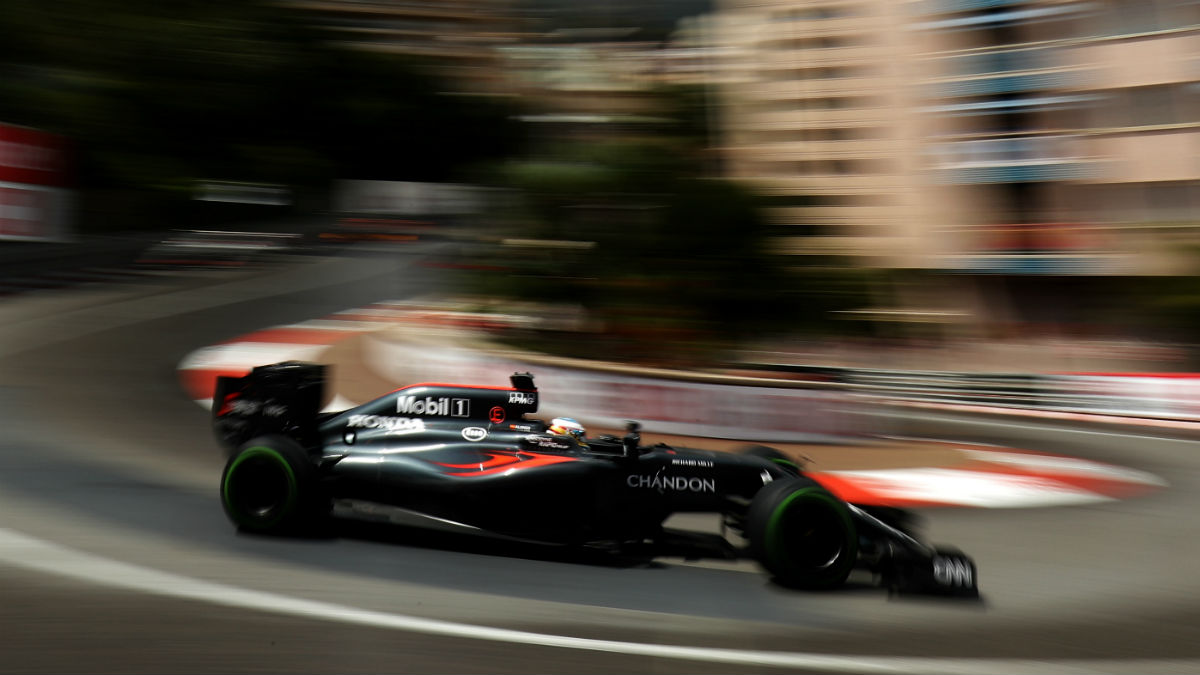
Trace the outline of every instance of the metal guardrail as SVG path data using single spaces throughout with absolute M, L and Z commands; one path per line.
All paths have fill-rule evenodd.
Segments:
M 91 266 L 119 266 L 131 263 L 151 240 L 149 235 L 139 236 L 85 237 L 77 241 L 64 243 L 0 242 L 0 279 L 73 270 Z
M 760 370 L 810 376 L 818 375 L 856 395 L 879 401 L 913 401 L 1131 417 L 1191 421 L 1200 421 L 1200 376 L 1174 375 L 1169 377 L 1152 375 L 1054 375 L 1011 373 L 978 373 L 927 371 L 892 371 L 886 370 L 764 364 L 750 367 Z

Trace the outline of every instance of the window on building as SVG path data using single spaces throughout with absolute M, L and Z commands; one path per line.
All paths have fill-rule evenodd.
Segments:
M 1184 87 L 1177 85 L 1155 85 L 1157 86 L 1138 87 L 1129 89 L 1126 96 L 1127 126 L 1148 126 L 1174 124 L 1183 122 L 1179 110 L 1177 91 L 1182 92 Z
M 1176 224 L 1195 223 L 1200 205 L 1195 200 L 1197 196 L 1197 184 L 1189 182 L 1148 183 L 1145 188 L 1146 219 L 1151 222 Z
M 1110 0 L 1108 12 L 1109 27 L 1107 33 L 1114 35 L 1148 32 L 1161 30 L 1167 27 L 1163 24 L 1164 14 L 1158 0 Z
M 753 136 L 756 143 L 772 144 L 783 143 L 794 143 L 806 140 L 806 131 L 802 129 L 791 129 L 787 130 L 770 130 L 758 132 Z
M 990 44 L 997 45 L 1015 44 L 1021 41 L 1017 21 L 1006 18 L 1013 14 L 1012 9 L 1007 7 L 993 7 L 985 8 L 982 13 L 996 17 L 996 21 L 985 24 L 985 31 Z
M 1200 1 L 1196 0 L 1169 0 L 1165 9 L 1166 20 L 1170 26 L 1175 26 L 1180 27 L 1200 25 Z

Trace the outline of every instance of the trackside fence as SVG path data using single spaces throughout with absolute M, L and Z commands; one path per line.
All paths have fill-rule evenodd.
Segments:
M 786 372 L 792 375 L 819 375 L 827 381 L 837 383 L 858 396 L 881 401 L 915 401 L 993 407 L 1190 421 L 1200 421 L 1200 373 L 1104 373 L 1028 374 L 898 371 L 843 368 L 807 368 L 803 366 L 773 366 L 764 366 L 765 371 Z
M 421 380 L 505 384 L 513 371 L 534 371 L 540 399 L 539 417 L 570 415 L 594 427 L 620 429 L 627 420 L 638 420 L 651 432 L 776 442 L 835 442 L 894 433 L 895 424 L 890 417 L 863 413 L 897 401 L 1022 410 L 1035 410 L 1200 422 L 1200 374 L 1015 374 L 895 371 L 870 369 L 788 366 L 769 366 L 754 370 L 766 376 L 739 376 L 651 369 L 558 358 L 460 341 L 418 341 L 384 331 L 367 336 L 362 353 L 373 371 L 401 385 Z

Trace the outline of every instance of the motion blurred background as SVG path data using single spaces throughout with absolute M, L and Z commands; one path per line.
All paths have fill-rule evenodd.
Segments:
M 614 0 L 322 0 L 158 2 L 139 0 L 9 0 L 0 16 L 0 259 L 7 277 L 50 265 L 218 260 L 237 230 L 291 235 L 288 247 L 442 240 L 443 266 L 457 271 L 453 295 L 489 312 L 519 307 L 546 320 L 518 336 L 525 346 L 637 363 L 694 367 L 767 367 L 794 373 L 822 365 L 1019 372 L 1186 371 L 1196 368 L 1200 299 L 1200 3 L 1193 0 Z M 208 253 L 164 257 L 170 246 Z

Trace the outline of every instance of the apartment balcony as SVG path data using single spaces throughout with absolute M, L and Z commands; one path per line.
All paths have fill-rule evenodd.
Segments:
M 745 87 L 743 91 L 747 100 L 757 101 L 801 100 L 834 97 L 859 96 L 876 96 L 884 85 L 880 78 L 861 78 L 804 79 L 788 79 L 771 82 L 761 82 Z
M 1088 95 L 1053 95 L 1031 96 L 1008 99 L 946 103 L 920 108 L 919 113 L 949 114 L 958 116 L 981 115 L 989 115 L 1008 112 L 1017 112 L 1022 113 L 1087 107 L 1103 100 L 1100 95 L 1092 94 Z
M 960 141 L 932 146 L 930 153 L 934 159 L 932 170 L 936 182 L 943 184 L 1019 183 L 1088 179 L 1100 174 L 1100 160 L 1082 155 L 1081 139 L 1069 136 L 1041 136 Z
M 776 191 L 814 196 L 828 195 L 863 196 L 875 196 L 901 193 L 905 187 L 897 176 L 877 174 L 858 175 L 850 174 L 800 174 L 789 170 L 786 163 L 779 163 L 778 171 L 768 167 L 745 177 L 756 182 L 766 192 Z
M 1058 70 L 1047 72 L 1036 72 L 990 75 L 975 75 L 933 82 L 928 85 L 928 95 L 932 98 L 953 98 L 1029 92 L 1036 92 L 1077 87 L 1084 83 L 1085 73 L 1077 70 Z
M 737 116 L 740 125 L 760 131 L 777 131 L 797 129 L 822 129 L 834 127 L 869 127 L 893 121 L 894 111 L 884 107 L 827 109 L 804 108 L 798 103 L 795 110 L 760 112 L 747 111 Z
M 941 261 L 941 268 L 950 271 L 977 274 L 1046 275 L 1117 275 L 1132 273 L 1133 265 L 1129 255 L 1119 254 L 1024 253 L 1010 254 L 980 253 L 945 257 Z
M 866 225 L 885 225 L 899 222 L 902 217 L 894 206 L 886 205 L 860 205 L 856 206 L 817 206 L 781 207 L 769 209 L 765 216 L 773 223 L 783 225 L 794 224 L 814 224 L 843 226 Z
M 759 54 L 760 61 L 754 64 L 754 71 L 760 73 L 768 73 L 776 71 L 793 71 L 798 68 L 863 65 L 876 67 L 887 54 L 877 45 L 829 48 L 777 49 Z
M 834 38 L 860 35 L 874 31 L 876 27 L 874 20 L 859 17 L 815 21 L 789 21 L 769 24 L 758 36 L 757 43 L 765 47 L 771 47 L 790 44 L 797 40 L 830 37 Z
M 880 257 L 895 256 L 901 249 L 897 238 L 874 236 L 841 235 L 843 236 L 775 237 L 770 244 L 774 252 L 783 255 L 806 256 L 870 257 Z
M 1058 20 L 1086 14 L 1094 9 L 1094 2 L 1065 2 L 1050 4 L 1045 3 L 1033 5 L 1027 2 L 993 2 L 976 7 L 967 7 L 960 10 L 954 10 L 955 13 L 992 7 L 1004 7 L 1004 11 L 959 15 L 941 18 L 936 15 L 952 13 L 942 11 L 927 13 L 928 20 L 912 25 L 916 30 L 949 31 L 983 29 L 1000 24 L 1012 24 Z M 978 0 L 934 0 L 925 4 L 926 8 L 952 4 L 978 4 Z
M 942 75 L 926 85 L 930 97 L 954 97 L 1039 91 L 1062 88 L 1076 88 L 1093 80 L 1096 74 L 1095 65 L 1080 61 L 1060 47 L 1039 46 L 1014 48 L 971 50 L 928 57 L 922 69 Z
M 760 147 L 769 150 L 772 159 L 776 161 L 848 160 L 885 160 L 893 158 L 898 154 L 895 143 L 885 140 L 874 139 L 853 141 L 795 141 L 764 144 Z
M 979 274 L 1048 275 L 1105 275 L 1134 273 L 1138 263 L 1137 257 L 1126 251 L 1118 234 L 1106 226 L 1083 223 L 1038 222 L 1019 224 L 999 224 L 974 227 L 943 235 L 965 235 L 968 242 L 965 252 L 940 257 L 940 267 L 952 271 Z
M 984 51 L 975 51 L 938 56 L 933 60 L 940 70 L 958 76 L 965 76 L 1033 71 L 1049 69 L 1063 65 L 1064 58 L 1062 48 L 1044 47 L 1003 49 L 992 49 Z
M 916 6 L 916 13 L 924 15 L 950 14 L 987 9 L 1020 5 L 1025 4 L 1027 0 L 925 0 Z

